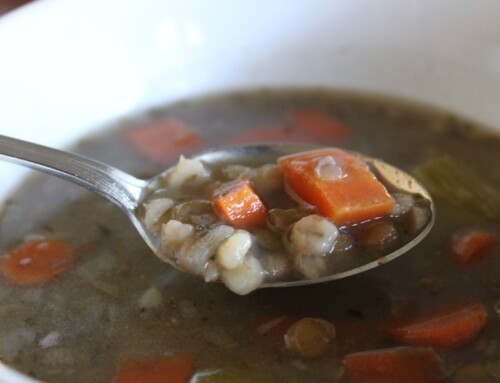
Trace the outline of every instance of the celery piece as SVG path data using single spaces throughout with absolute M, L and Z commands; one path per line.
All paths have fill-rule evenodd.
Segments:
M 413 170 L 413 174 L 429 191 L 435 198 L 439 198 L 446 201 L 456 207 L 466 210 L 471 213 L 482 215 L 489 218 L 496 219 L 500 219 L 500 191 L 493 186 L 489 181 L 478 175 L 468 168 L 450 156 L 442 156 L 431 160 L 419 166 Z
M 197 373 L 191 380 L 190 383 L 295 383 L 291 381 L 268 376 L 252 370 L 246 369 L 212 370 L 202 371 Z

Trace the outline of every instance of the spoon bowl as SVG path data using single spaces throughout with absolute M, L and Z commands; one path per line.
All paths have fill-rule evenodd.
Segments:
M 140 217 L 140 208 L 148 195 L 156 188 L 160 180 L 169 172 L 171 168 L 147 180 L 139 179 L 118 169 L 89 158 L 13 138 L 0 135 L 0 159 L 26 166 L 58 177 L 79 185 L 104 197 L 122 209 L 131 221 L 141 236 L 157 256 L 177 269 L 184 271 L 173 261 L 160 256 L 160 238 L 145 227 Z M 314 279 L 266 282 L 259 288 L 300 286 L 330 281 L 354 275 L 369 270 L 392 260 L 407 252 L 425 238 L 433 226 L 435 215 L 435 208 L 430 194 L 417 180 L 407 173 L 381 160 L 357 153 L 356 154 L 374 170 L 385 185 L 393 189 L 412 194 L 418 194 L 428 202 L 430 216 L 425 226 L 411 240 L 395 250 L 379 258 L 353 268 Z M 204 151 L 191 157 L 209 165 L 218 166 L 232 164 L 244 164 L 256 158 L 265 163 L 275 162 L 279 157 L 295 153 L 321 148 L 317 146 L 302 144 L 274 143 L 267 144 L 258 144 L 222 147 Z

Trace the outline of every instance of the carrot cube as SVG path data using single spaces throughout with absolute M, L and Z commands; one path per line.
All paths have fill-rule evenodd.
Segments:
M 433 349 L 429 348 L 398 347 L 398 348 L 376 350 L 351 354 L 347 355 L 343 360 L 346 372 L 352 382 L 361 383 L 386 383 L 390 382 L 405 383 L 437 383 L 442 381 L 444 366 L 443 361 Z
M 456 262 L 462 265 L 468 265 L 473 263 L 481 258 L 486 253 L 495 246 L 498 241 L 497 235 L 491 232 L 475 230 L 471 230 L 458 233 L 453 237 L 451 247 L 452 255 Z
M 114 381 L 116 383 L 188 383 L 193 373 L 194 365 L 194 359 L 192 355 L 180 355 L 176 356 L 150 359 L 132 360 L 125 362 Z
M 53 279 L 63 273 L 72 266 L 74 259 L 73 249 L 67 244 L 59 240 L 53 239 L 42 239 L 25 242 L 14 249 L 1 260 L 0 265 L 0 270 L 6 279 L 13 284 L 18 285 L 27 286 L 39 284 L 47 282 Z
M 411 345 L 436 347 L 446 349 L 453 349 L 464 345 L 474 340 L 485 325 L 487 320 L 487 312 L 484 306 L 479 303 L 474 303 L 469 305 L 423 318 L 418 318 L 410 322 L 394 327 L 389 330 L 390 334 L 398 341 Z
M 265 224 L 267 216 L 267 209 L 248 181 L 244 180 L 240 181 L 235 181 L 224 184 L 214 191 L 212 203 L 214 208 L 219 217 L 236 228 L 249 229 L 255 228 Z
M 300 199 L 309 204 L 315 206 L 318 212 L 340 226 L 360 222 L 389 214 L 395 203 L 394 198 L 390 196 L 385 187 L 369 169 L 367 164 L 357 157 L 337 148 L 329 148 L 295 154 L 283 157 L 278 160 L 284 175 L 285 183 L 290 191 Z
M 309 135 L 317 136 L 318 139 L 333 141 L 337 141 L 345 139 L 352 136 L 353 132 L 351 129 L 339 121 L 315 109 L 309 109 L 299 109 L 292 114 L 290 120 L 293 125 L 305 131 Z
M 287 122 L 266 125 L 247 130 L 236 137 L 232 142 L 238 144 L 260 142 L 282 142 L 315 143 L 336 142 L 347 139 L 353 135 L 352 129 L 340 122 L 314 109 L 300 109 L 287 116 Z
M 187 126 L 181 121 L 171 118 L 165 118 L 157 121 L 150 122 L 130 130 L 124 131 L 124 138 L 136 148 L 141 153 L 152 161 L 159 163 L 166 163 L 172 161 L 181 154 L 187 155 L 196 151 L 202 148 L 204 144 L 204 139 L 199 133 Z

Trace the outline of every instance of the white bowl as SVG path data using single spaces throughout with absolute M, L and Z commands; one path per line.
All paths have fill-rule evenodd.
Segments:
M 399 96 L 446 108 L 498 130 L 500 115 L 500 30 L 498 26 L 500 2 L 489 0 L 472 1 L 446 0 L 397 1 L 389 0 L 317 0 L 313 1 L 261 0 L 166 1 L 161 0 L 41 0 L 0 18 L 0 133 L 54 146 L 63 146 L 118 116 L 183 97 L 219 90 L 260 86 L 307 85 L 354 89 Z M 15 165 L 0 163 L 0 202 L 25 172 Z M 34 382 L 0 365 L 0 382 Z

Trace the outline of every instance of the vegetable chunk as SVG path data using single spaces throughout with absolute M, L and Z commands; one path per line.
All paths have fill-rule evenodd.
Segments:
M 64 242 L 54 239 L 31 240 L 22 244 L 10 252 L 0 263 L 0 268 L 3 274 L 8 281 L 14 284 L 28 286 L 47 282 L 52 279 L 65 272 L 73 263 L 74 257 L 72 248 Z
M 319 138 L 331 140 L 343 140 L 352 136 L 354 132 L 349 127 L 337 120 L 315 109 L 300 109 L 291 115 L 291 123 L 296 126 L 305 130 L 310 135 L 317 135 Z
M 424 346 L 437 347 L 447 349 L 452 349 L 457 348 L 466 344 L 473 340 L 479 333 L 486 323 L 487 317 L 487 313 L 485 308 L 481 303 L 476 303 L 437 315 L 432 317 L 420 319 L 391 329 L 390 332 L 394 338 L 404 343 L 417 346 Z
M 338 226 L 355 223 L 389 214 L 394 206 L 395 200 L 391 197 L 382 183 L 378 181 L 365 163 L 357 157 L 337 148 L 329 148 L 290 155 L 280 158 L 278 162 L 284 174 L 285 182 L 289 190 L 299 198 L 309 204 L 314 205 L 320 214 L 330 219 Z
M 314 214 L 301 219 L 293 225 L 290 231 L 290 241 L 294 250 L 293 253 L 293 259 L 296 269 L 302 273 L 306 278 L 313 279 L 321 277 L 326 271 L 326 257 L 334 247 L 339 234 L 338 228 L 328 220 L 318 215 Z
M 292 325 L 288 330 L 285 336 L 285 340 L 286 348 L 296 355 L 304 359 L 314 359 L 325 355 L 335 346 L 336 332 L 335 327 L 329 322 L 325 320 L 316 318 L 303 318 Z
M 242 263 L 232 270 L 224 269 L 221 270 L 221 281 L 225 284 L 227 288 L 239 295 L 246 295 L 258 288 L 264 282 L 264 271 L 259 261 L 253 256 L 247 254 Z
M 133 129 L 127 130 L 123 133 L 125 140 L 131 144 L 141 153 L 154 162 L 161 163 L 166 163 L 172 161 L 180 154 L 186 154 L 193 153 L 202 148 L 204 144 L 204 138 L 197 132 L 184 124 L 182 121 L 171 118 L 164 118 L 157 121 L 153 121 L 137 127 Z
M 115 383 L 187 383 L 193 374 L 194 364 L 194 359 L 192 355 L 179 355 L 179 356 L 150 359 L 132 360 L 127 362 L 123 365 L 114 382 Z
M 248 181 L 244 180 L 240 180 L 224 184 L 214 191 L 212 204 L 219 217 L 236 228 L 245 229 L 252 229 L 264 225 L 267 217 L 267 209 Z
M 459 161 L 449 156 L 441 156 L 433 159 L 415 168 L 413 172 L 415 176 L 431 193 L 435 197 L 437 197 L 462 211 L 465 210 L 473 214 L 481 215 L 493 219 L 500 219 L 500 191 L 488 180 L 477 174 Z
M 400 348 L 385 349 L 351 354 L 346 356 L 343 361 L 348 376 L 356 383 L 436 383 L 442 381 L 443 369 L 443 362 L 437 353 L 430 348 L 398 347 Z
M 247 130 L 236 137 L 232 142 L 237 144 L 261 142 L 279 142 L 318 143 L 343 141 L 353 136 L 354 132 L 350 127 L 330 116 L 318 110 L 307 108 L 305 109 L 299 109 L 288 115 L 286 121 L 282 123 L 278 123 L 262 126 Z
M 468 231 L 457 233 L 452 240 L 451 249 L 453 258 L 458 264 L 467 265 L 473 263 L 481 258 L 483 254 L 494 247 L 498 241 L 498 237 L 494 234 L 488 231 L 468 230 Z

